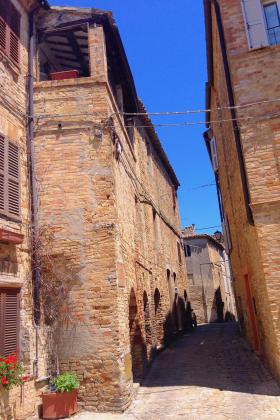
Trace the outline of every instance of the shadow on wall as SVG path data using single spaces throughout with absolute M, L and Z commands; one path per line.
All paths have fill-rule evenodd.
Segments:
M 222 299 L 221 291 L 220 286 L 216 289 L 211 310 L 210 322 L 230 322 L 235 321 L 235 315 L 228 311 L 227 310 L 225 314 L 224 312 L 224 303 Z
M 129 301 L 129 323 L 130 343 L 132 363 L 133 382 L 141 382 L 146 375 L 157 353 L 170 344 L 173 340 L 184 332 L 192 327 L 191 318 L 191 312 L 190 303 L 186 301 L 187 297 L 185 293 L 185 299 L 176 294 L 175 296 L 172 309 L 168 311 L 167 316 L 163 314 L 160 291 L 157 288 L 154 293 L 154 317 L 151 312 L 152 308 L 145 290 L 142 297 L 143 309 L 141 311 L 141 306 L 137 300 L 135 290 L 132 288 L 130 292 Z

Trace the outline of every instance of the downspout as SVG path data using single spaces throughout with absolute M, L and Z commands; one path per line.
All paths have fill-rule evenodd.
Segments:
M 244 197 L 245 203 L 248 222 L 252 225 L 254 225 L 253 214 L 250 205 L 250 194 L 249 190 L 244 158 L 242 147 L 240 132 L 237 120 L 237 117 L 235 109 L 235 104 L 232 84 L 229 65 L 228 57 L 226 49 L 226 45 L 224 32 L 221 15 L 220 7 L 217 0 L 211 0 L 214 5 L 218 29 L 224 68 L 229 102 L 234 134 L 239 164 Z
M 29 42 L 28 65 L 28 142 L 27 146 L 28 154 L 29 176 L 31 195 L 31 226 L 32 248 L 32 270 L 33 292 L 33 316 L 36 332 L 36 337 L 35 350 L 36 354 L 33 369 L 35 378 L 38 379 L 38 367 L 39 347 L 38 343 L 39 339 L 39 330 L 41 314 L 40 313 L 40 288 L 41 284 L 39 260 L 37 248 L 38 238 L 38 193 L 35 175 L 34 152 L 34 101 L 33 97 L 34 87 L 34 59 L 35 45 L 34 22 L 35 10 L 31 11 L 29 17 Z

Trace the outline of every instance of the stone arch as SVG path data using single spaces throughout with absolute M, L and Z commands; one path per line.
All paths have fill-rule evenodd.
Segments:
M 143 294 L 143 301 L 144 317 L 144 321 L 146 340 L 146 344 L 147 346 L 151 346 L 152 344 L 152 334 L 151 321 L 150 306 L 148 296 L 146 291 L 144 291 Z
M 133 378 L 134 382 L 138 382 L 142 378 L 144 369 L 143 362 L 143 358 L 144 344 L 140 326 L 139 315 L 138 311 L 136 295 L 133 287 L 130 292 L 129 301 L 129 327 L 130 343 L 132 364 L 132 368 Z
M 162 343 L 164 333 L 163 330 L 164 319 L 163 318 L 163 314 L 161 302 L 161 297 L 160 292 L 158 288 L 156 288 L 154 294 L 154 299 L 155 317 L 156 341 L 157 345 L 161 345 Z
M 166 277 L 167 285 L 169 296 L 170 307 L 172 311 L 173 302 L 174 298 L 173 293 L 173 286 L 171 276 L 171 272 L 168 268 L 166 271 Z

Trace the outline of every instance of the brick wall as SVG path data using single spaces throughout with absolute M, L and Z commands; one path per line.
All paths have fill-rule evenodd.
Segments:
M 0 260 L 6 262 L 2 267 L 0 274 L 0 287 L 16 287 L 21 289 L 20 296 L 20 337 L 19 342 L 20 358 L 23 363 L 27 374 L 32 376 L 35 368 L 36 350 L 36 336 L 33 321 L 33 311 L 31 269 L 30 208 L 28 170 L 27 164 L 26 107 L 26 81 L 28 69 L 28 17 L 25 7 L 27 2 L 11 1 L 21 14 L 20 59 L 20 65 L 19 69 L 0 52 L 0 133 L 8 138 L 19 146 L 20 152 L 21 221 L 17 222 L 0 217 L 0 228 L 25 235 L 23 243 L 19 245 L 0 243 Z M 21 388 L 16 388 L 9 392 L 5 391 L 0 385 L 0 418 L 4 420 L 13 418 L 22 419 L 30 418 L 40 401 L 39 394 L 43 382 L 35 386 L 32 379 Z M 41 327 L 38 331 L 39 340 L 38 345 L 39 352 L 38 371 L 40 377 L 45 376 L 47 364 L 45 358 L 46 349 L 48 345 L 46 338 L 47 332 Z M 5 270 L 6 264 L 13 266 L 13 270 Z
M 173 335 L 183 330 L 185 322 L 184 312 L 185 308 L 184 293 L 186 280 L 182 249 L 180 262 L 178 253 L 179 231 L 180 226 L 178 204 L 173 206 L 173 183 L 163 162 L 147 133 L 135 129 L 133 145 L 119 116 L 114 97 L 106 80 L 106 61 L 102 28 L 91 27 L 89 35 L 90 51 L 101 51 L 100 60 L 91 59 L 92 77 L 73 80 L 38 82 L 35 87 L 35 113 L 41 117 L 36 121 L 36 173 L 40 190 L 40 209 L 39 214 L 41 230 L 51 233 L 51 247 L 49 243 L 49 235 L 42 235 L 43 249 L 63 284 L 64 297 L 62 306 L 52 326 L 56 331 L 57 352 L 61 369 L 77 372 L 81 382 L 79 398 L 82 407 L 93 411 L 122 410 L 127 407 L 133 397 L 133 383 L 141 380 L 146 373 L 158 347 L 166 344 Z M 121 145 L 121 154 L 117 156 L 116 139 Z M 96 129 L 101 127 L 102 136 L 96 135 Z M 170 285 L 167 281 L 167 269 L 170 273 Z M 48 285 L 50 280 L 46 274 L 45 280 Z M 111 133 L 113 125 L 116 135 Z
M 273 372 L 279 378 L 280 369 L 279 360 L 279 273 L 277 268 L 279 257 L 279 190 L 280 186 L 279 159 L 278 117 L 266 118 L 277 112 L 278 103 L 273 102 L 236 111 L 239 117 L 244 119 L 239 121 L 244 156 L 250 193 L 250 203 L 256 225 L 251 226 L 247 220 L 233 129 L 231 122 L 213 125 L 213 129 L 218 145 L 220 183 L 224 207 L 229 219 L 233 246 L 231 256 L 236 295 L 239 303 L 239 314 L 242 324 L 244 319 L 245 334 L 252 345 L 263 353 Z M 279 90 L 279 79 L 275 71 L 280 59 L 278 46 L 249 51 L 240 2 L 221 0 L 220 4 L 235 100 L 238 105 L 265 100 L 275 99 Z M 226 87 L 216 21 L 213 16 L 214 81 L 211 94 L 211 108 L 229 105 Z M 211 120 L 232 118 L 228 110 L 216 111 L 212 109 Z M 244 121 L 246 116 L 255 117 L 259 121 Z M 252 318 L 256 318 L 256 333 L 254 331 Z

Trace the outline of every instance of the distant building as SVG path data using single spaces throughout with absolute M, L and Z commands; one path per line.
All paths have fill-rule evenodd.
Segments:
M 235 305 L 232 290 L 230 270 L 228 259 L 225 252 L 223 244 L 214 237 L 206 234 L 196 234 L 194 226 L 187 227 L 182 231 L 187 265 L 188 288 L 189 292 L 188 297 L 192 307 L 196 314 L 198 323 L 219 322 L 235 318 Z M 218 237 L 218 231 L 216 236 Z
M 216 177 L 221 216 L 226 240 L 226 247 L 231 263 L 240 322 L 245 336 L 253 349 L 264 357 L 274 374 L 280 379 L 280 181 L 280 123 L 279 108 L 280 86 L 279 72 L 280 58 L 280 2 L 271 0 L 204 0 L 207 44 L 208 78 L 206 95 L 207 123 L 207 131 L 204 136 Z

